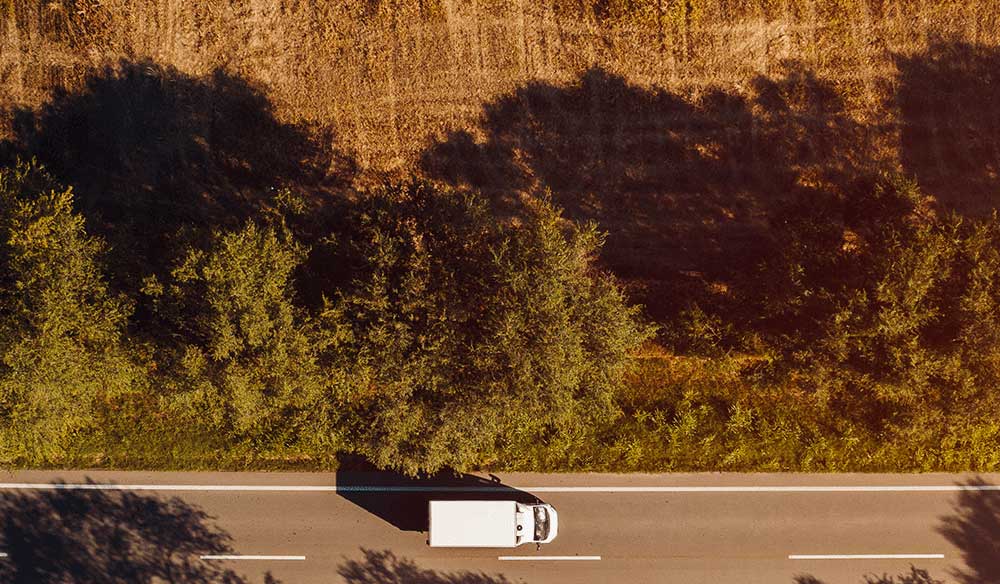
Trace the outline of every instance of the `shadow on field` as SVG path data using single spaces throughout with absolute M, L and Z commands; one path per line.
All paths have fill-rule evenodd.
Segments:
M 841 189 L 863 173 L 871 151 L 867 131 L 852 119 L 832 83 L 820 78 L 797 62 L 788 62 L 781 77 L 756 79 L 747 94 L 714 90 L 693 97 L 637 86 L 601 68 L 591 68 L 567 86 L 533 82 L 486 106 L 481 121 L 482 141 L 462 129 L 426 151 L 421 165 L 427 174 L 450 183 L 485 190 L 503 214 L 517 214 L 522 194 L 548 190 L 570 218 L 595 221 L 609 235 L 601 260 L 618 276 L 632 281 L 637 297 L 659 322 L 668 322 L 691 301 L 703 306 L 731 302 L 741 287 L 755 286 L 754 268 L 776 243 L 770 238 L 768 218 L 790 198 L 810 198 L 816 191 Z
M 939 40 L 917 55 L 897 57 L 896 64 L 900 72 L 897 102 L 901 118 L 901 159 L 907 174 L 916 177 L 922 189 L 960 212 L 986 215 L 1000 205 L 1000 54 L 998 47 Z
M 349 560 L 337 569 L 346 584 L 510 584 L 510 580 L 501 575 L 489 575 L 484 573 L 464 572 L 444 573 L 418 567 L 411 559 L 397 557 L 390 550 L 378 551 L 362 549 L 364 560 Z
M 342 460 L 336 475 L 337 492 L 341 496 L 401 530 L 426 532 L 428 528 L 428 508 L 430 500 L 512 500 L 528 504 L 539 503 L 539 499 L 529 493 L 504 485 L 497 480 L 451 471 L 443 471 L 432 476 L 410 477 L 399 472 L 379 470 L 366 461 L 352 457 L 348 461 Z
M 248 580 L 212 562 L 200 560 L 199 555 L 230 553 L 230 536 L 209 524 L 211 518 L 201 510 L 176 498 L 164 499 L 131 493 L 75 490 L 0 493 L 0 550 L 9 555 L 0 564 L 0 582 L 14 583 L 70 582 L 135 583 L 170 582 L 180 584 L 246 584 Z M 277 583 L 268 573 L 264 582 Z
M 39 111 L 20 110 L 13 115 L 17 153 L 37 157 L 63 182 L 74 187 L 76 203 L 87 218 L 89 232 L 105 237 L 111 245 L 110 264 L 115 285 L 133 292 L 146 274 L 166 271 L 182 246 L 217 229 L 238 228 L 248 219 L 274 213 L 276 192 L 282 187 L 318 194 L 347 185 L 354 173 L 353 161 L 336 153 L 331 129 L 279 121 L 264 89 L 221 69 L 204 76 L 192 76 L 148 60 L 123 62 L 91 73 L 81 91 L 56 93 Z

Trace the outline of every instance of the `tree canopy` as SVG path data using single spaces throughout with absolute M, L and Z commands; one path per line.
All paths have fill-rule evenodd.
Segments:
M 356 364 L 356 385 L 351 397 L 359 451 L 381 466 L 398 466 L 408 472 L 433 472 L 445 466 L 462 469 L 540 444 L 563 457 L 573 457 L 572 446 L 618 414 L 613 396 L 634 351 L 652 332 L 639 321 L 638 308 L 628 306 L 620 289 L 593 264 L 602 240 L 594 226 L 566 222 L 549 202 L 539 201 L 518 224 L 502 224 L 492 219 L 482 198 L 417 182 L 383 189 L 364 201 L 358 211 L 356 236 L 350 243 L 357 273 L 352 285 L 336 299 L 335 314 L 349 319 L 352 339 L 347 359 Z

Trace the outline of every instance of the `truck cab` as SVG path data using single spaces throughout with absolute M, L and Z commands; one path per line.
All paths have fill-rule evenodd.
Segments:
M 518 503 L 516 515 L 517 530 L 521 538 L 518 544 L 525 543 L 549 543 L 554 539 L 557 533 L 557 515 L 551 506 L 542 504 L 536 505 L 526 505 Z

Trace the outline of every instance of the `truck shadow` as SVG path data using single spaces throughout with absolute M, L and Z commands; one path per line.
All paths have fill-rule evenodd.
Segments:
M 512 500 L 522 503 L 531 504 L 542 502 L 534 495 L 503 484 L 497 478 L 486 478 L 470 474 L 447 470 L 431 475 L 411 477 L 398 472 L 378 469 L 366 461 L 352 457 L 348 459 L 342 458 L 336 477 L 337 494 L 403 531 L 426 531 L 428 526 L 428 505 L 431 500 Z

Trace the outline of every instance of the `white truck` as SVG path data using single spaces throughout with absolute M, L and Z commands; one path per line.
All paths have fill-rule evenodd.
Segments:
M 548 504 L 527 505 L 513 501 L 490 501 L 486 500 L 466 501 L 429 501 L 429 537 L 428 542 L 431 547 L 473 547 L 512 548 L 525 543 L 549 543 L 556 537 L 558 528 L 557 512 Z

